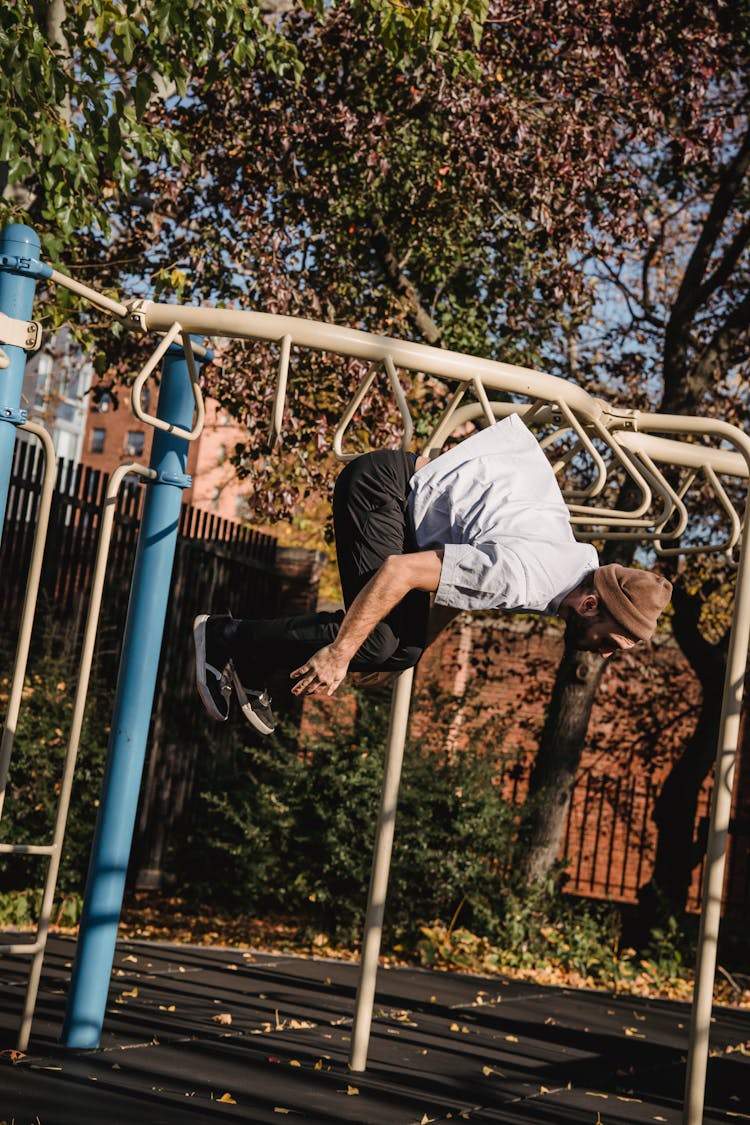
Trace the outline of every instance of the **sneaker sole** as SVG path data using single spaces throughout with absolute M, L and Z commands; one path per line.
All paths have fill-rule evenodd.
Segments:
M 236 672 L 233 667 L 232 674 L 236 695 L 244 716 L 249 723 L 257 730 L 261 733 L 267 735 L 273 733 L 275 726 L 270 726 L 261 719 L 253 710 L 244 688 Z
M 209 715 L 217 721 L 228 721 L 228 705 L 226 714 L 222 714 L 218 709 L 207 685 L 205 677 L 205 671 L 207 667 L 206 658 L 206 624 L 209 614 L 202 614 L 195 618 L 193 624 L 193 634 L 195 650 L 195 660 L 196 686 L 202 702 Z

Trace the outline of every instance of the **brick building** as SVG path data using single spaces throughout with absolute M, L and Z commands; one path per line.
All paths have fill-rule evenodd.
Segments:
M 184 491 L 184 501 L 223 518 L 245 520 L 248 514 L 241 483 L 237 479 L 229 458 L 236 444 L 242 440 L 242 428 L 213 400 L 207 398 L 204 428 L 199 438 L 189 445 L 187 472 L 192 478 L 192 487 Z M 129 387 L 119 387 L 98 392 L 95 386 L 87 412 L 79 459 L 85 465 L 110 473 L 126 460 L 135 460 L 147 464 L 150 457 L 154 429 L 136 418 L 132 411 Z M 146 411 L 155 412 L 158 390 L 155 380 L 149 379 L 142 395 L 142 406 Z

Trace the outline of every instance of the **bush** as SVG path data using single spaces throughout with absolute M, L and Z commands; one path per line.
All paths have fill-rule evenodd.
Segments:
M 382 700 L 358 696 L 355 728 L 310 737 L 301 745 L 298 731 L 282 724 L 278 736 L 244 748 L 245 767 L 237 762 L 222 780 L 224 792 L 204 792 L 201 811 L 182 847 L 176 849 L 194 897 L 237 905 L 247 912 L 291 911 L 340 941 L 360 937 L 381 788 L 388 707 Z M 491 931 L 496 920 L 494 904 L 502 888 L 501 865 L 514 829 L 513 810 L 503 802 L 493 782 L 499 764 L 466 751 L 453 764 L 411 745 L 405 755 L 388 897 L 386 941 L 407 941 L 416 938 L 421 922 L 437 916 L 450 919 L 458 909 L 481 930 Z
M 78 667 L 78 654 L 73 631 L 60 626 L 52 620 L 42 632 L 37 651 L 29 663 L 11 760 L 0 834 L 2 842 L 41 844 L 51 843 L 70 726 Z M 112 705 L 111 690 L 93 680 L 82 731 L 73 791 L 58 880 L 58 894 L 65 904 L 66 920 L 71 914 L 71 903 L 82 894 L 96 817 Z M 36 857 L 7 856 L 0 859 L 4 888 L 24 892 L 29 886 L 35 889 L 20 896 L 18 910 L 36 918 L 36 896 L 45 879 L 47 860 Z M 0 704 L 8 703 L 13 653 L 0 651 Z M 6 902 L 6 914 L 14 912 Z

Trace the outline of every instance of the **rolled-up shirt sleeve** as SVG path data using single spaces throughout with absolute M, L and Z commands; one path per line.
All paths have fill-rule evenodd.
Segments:
M 465 544 L 445 544 L 440 579 L 435 598 L 437 604 L 468 610 L 527 608 L 527 581 L 524 568 L 517 554 L 512 550 L 492 544 L 476 546 Z

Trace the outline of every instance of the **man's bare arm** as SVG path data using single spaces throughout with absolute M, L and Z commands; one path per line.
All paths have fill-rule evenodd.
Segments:
M 345 677 L 349 663 L 371 632 L 412 589 L 434 592 L 439 585 L 443 551 L 425 551 L 389 557 L 353 601 L 343 621 L 336 640 L 312 656 L 305 664 L 290 674 L 297 682 L 292 690 L 295 695 L 323 693 L 331 696 Z

